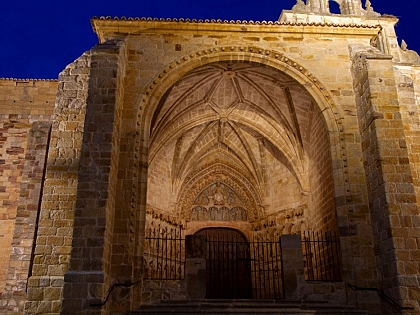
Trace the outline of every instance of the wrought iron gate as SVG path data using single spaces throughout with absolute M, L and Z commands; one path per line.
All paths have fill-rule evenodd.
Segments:
M 305 279 L 308 281 L 324 281 L 328 282 L 341 281 L 339 258 L 339 240 L 335 232 L 328 231 L 324 233 L 321 231 L 317 233 L 308 231 L 304 233 L 302 244 L 303 255 L 305 259 Z
M 254 240 L 251 244 L 252 270 L 253 290 L 252 297 L 255 299 L 281 299 L 284 297 L 283 292 L 283 283 L 281 259 L 281 251 L 280 240 L 272 241 L 268 239 L 262 239 L 258 240 Z
M 281 254 L 280 243 L 266 240 L 261 240 L 248 242 L 244 236 L 236 230 L 227 228 L 208 228 L 200 231 L 196 234 L 206 236 L 207 243 L 206 266 L 206 298 L 211 299 L 278 299 L 283 298 L 281 267 Z
M 184 279 L 185 273 L 185 238 L 183 237 L 181 228 L 175 228 L 161 227 L 159 224 L 158 226 L 147 229 L 147 234 L 145 238 L 144 251 L 144 260 L 143 264 L 144 272 L 144 279 L 159 280 L 180 280 Z

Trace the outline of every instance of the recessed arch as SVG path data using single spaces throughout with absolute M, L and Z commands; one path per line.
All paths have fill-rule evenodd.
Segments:
M 148 87 L 139 100 L 138 124 L 142 129 L 137 132 L 140 156 L 144 165 L 155 160 L 159 151 L 169 143 L 174 143 L 169 150 L 173 150 L 175 158 L 171 161 L 173 169 L 177 169 L 176 175 L 177 183 L 172 177 L 172 185 L 177 184 L 178 188 L 172 188 L 172 203 L 176 209 L 177 215 L 186 215 L 184 208 L 191 204 L 182 196 L 191 173 L 194 169 L 189 170 L 186 166 L 190 160 L 203 160 L 213 153 L 202 154 L 190 145 L 188 150 L 175 143 L 190 143 L 195 139 L 201 140 L 206 138 L 205 133 L 195 138 L 187 133 L 201 124 L 207 123 L 208 128 L 212 127 L 216 138 L 219 126 L 240 126 L 241 130 L 225 129 L 222 133 L 228 133 L 231 138 L 223 142 L 218 150 L 218 143 L 203 142 L 196 147 L 210 149 L 215 153 L 225 145 L 225 152 L 229 152 L 229 148 L 256 148 L 260 146 L 258 159 L 251 159 L 244 169 L 257 166 L 265 170 L 269 162 L 261 156 L 268 154 L 274 157 L 285 166 L 283 173 L 291 172 L 299 184 L 293 195 L 302 195 L 293 202 L 289 201 L 287 209 L 308 205 L 307 196 L 309 190 L 307 157 L 302 140 L 309 131 L 301 132 L 296 124 L 296 115 L 293 100 L 297 93 L 306 93 L 305 106 L 315 109 L 319 118 L 325 126 L 325 136 L 328 143 L 326 153 L 321 158 L 333 161 L 329 175 L 335 183 L 328 187 L 333 195 L 347 190 L 335 188 L 345 185 L 345 174 L 336 174 L 342 171 L 338 162 L 345 154 L 345 146 L 341 144 L 340 136 L 343 132 L 340 114 L 325 86 L 305 68 L 282 54 L 274 51 L 267 51 L 260 48 L 235 46 L 218 48 L 189 54 L 182 58 L 167 65 Z M 248 86 L 257 90 L 257 86 L 251 82 L 257 75 L 263 80 L 272 79 L 278 83 L 278 95 L 282 95 L 284 102 L 282 110 L 277 110 L 279 119 L 284 124 L 276 125 L 278 121 L 274 119 L 272 123 L 274 129 L 257 130 L 263 121 L 241 115 L 240 110 L 244 113 L 252 107 L 270 122 L 270 116 L 276 113 L 275 102 L 260 89 L 261 94 L 268 107 L 258 108 L 259 104 L 252 102 L 242 90 L 244 82 L 249 82 Z M 256 187 L 253 199 L 254 218 L 261 219 L 270 214 L 265 211 L 268 197 L 273 184 L 269 174 L 262 172 L 253 174 L 249 169 L 242 172 L 251 179 L 250 185 Z M 229 103 L 234 110 L 225 117 L 222 109 L 204 111 L 203 107 L 211 108 L 215 103 L 211 100 L 214 90 L 222 88 L 222 80 L 237 80 L 230 85 L 237 100 Z M 207 75 L 207 81 L 196 82 L 195 86 L 201 88 L 208 84 L 207 97 L 192 101 L 194 93 L 187 90 L 183 93 L 180 87 L 194 76 L 195 70 L 200 75 Z M 179 119 L 186 114 L 176 108 L 183 105 L 188 111 L 199 110 L 200 114 Z M 231 161 L 246 156 L 251 149 L 244 149 L 243 153 L 231 152 Z M 166 111 L 164 102 L 172 97 L 178 105 Z M 171 125 L 170 117 L 176 119 L 178 124 Z M 146 173 L 139 173 L 139 179 L 147 178 Z M 166 136 L 162 137 L 159 133 L 166 128 Z M 273 131 L 278 132 L 281 136 L 273 137 Z M 326 176 L 324 170 L 322 174 L 315 174 L 316 177 Z M 201 190 L 211 182 L 203 182 Z M 195 186 L 193 190 L 198 195 L 199 189 Z M 251 136 L 246 130 L 257 133 Z M 308 118 L 306 123 L 310 123 L 313 118 Z M 249 139 L 254 139 L 252 144 L 248 144 Z M 249 68 L 245 74 L 240 71 Z M 288 111 L 285 117 L 282 111 Z M 288 179 L 288 183 L 295 184 Z M 260 136 L 263 141 L 257 140 Z M 231 135 L 236 134 L 236 138 Z

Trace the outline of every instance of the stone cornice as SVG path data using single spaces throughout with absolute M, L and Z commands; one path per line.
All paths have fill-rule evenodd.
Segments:
M 40 81 L 57 82 L 59 81 L 56 79 L 46 79 L 22 78 L 10 78 L 0 77 L 0 80 L 3 81 L 14 81 L 25 82 Z
M 295 23 L 291 22 L 241 21 L 204 20 L 186 19 L 128 18 L 94 17 L 91 22 L 94 31 L 98 36 L 101 43 L 114 38 L 145 33 L 162 33 L 175 31 L 184 33 L 203 34 L 216 32 L 221 33 L 238 32 L 246 34 L 258 33 L 284 34 L 329 34 L 337 36 L 364 36 L 369 37 L 376 36 L 383 28 L 378 24 L 373 25 L 365 24 L 344 24 L 313 22 L 309 23 L 299 22 Z

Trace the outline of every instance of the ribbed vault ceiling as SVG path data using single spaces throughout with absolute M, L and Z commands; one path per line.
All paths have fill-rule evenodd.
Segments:
M 310 138 L 310 131 L 313 102 L 309 94 L 295 81 L 286 75 L 269 67 L 250 63 L 222 62 L 201 67 L 184 76 L 168 91 L 155 112 L 151 127 L 150 163 L 154 163 L 160 151 L 172 147 L 169 158 L 167 151 L 165 156 L 170 159 L 172 184 L 182 183 L 190 173 L 209 163 L 216 161 L 231 165 L 240 170 L 262 193 L 265 179 L 268 175 L 264 163 L 264 155 L 268 152 L 289 169 L 304 187 L 303 175 L 306 170 L 306 156 L 305 149 Z

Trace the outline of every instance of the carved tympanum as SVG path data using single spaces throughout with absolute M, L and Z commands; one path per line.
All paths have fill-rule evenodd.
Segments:
M 221 182 L 216 182 L 204 189 L 195 199 L 191 211 L 190 219 L 194 221 L 206 221 L 210 220 L 215 221 L 244 221 L 248 220 L 248 214 L 246 210 L 246 205 L 244 201 L 244 197 L 242 197 L 232 188 Z

